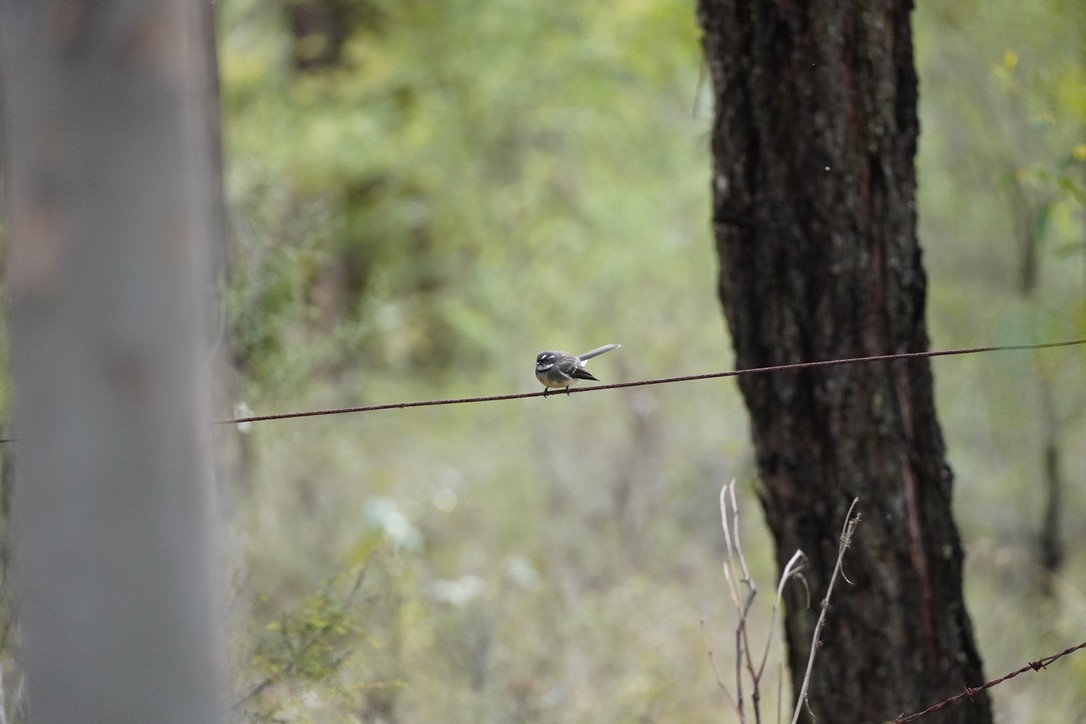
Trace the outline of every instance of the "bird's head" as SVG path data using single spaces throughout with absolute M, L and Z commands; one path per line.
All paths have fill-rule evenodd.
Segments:
M 557 357 L 556 353 L 551 351 L 543 351 L 538 354 L 536 360 L 536 372 L 544 372 L 550 369 L 555 365 Z

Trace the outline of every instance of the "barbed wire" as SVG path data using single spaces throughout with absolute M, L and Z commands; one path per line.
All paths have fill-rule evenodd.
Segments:
M 962 692 L 946 699 L 919 712 L 905 716 L 901 714 L 894 720 L 895 724 L 905 724 L 916 720 L 930 713 L 934 713 L 963 699 L 970 698 L 983 691 L 993 687 L 1028 671 L 1040 671 L 1055 661 L 1079 650 L 1086 648 L 1086 641 L 1068 648 L 1061 652 L 1028 663 L 1024 666 L 1003 676 L 977 687 L 965 687 Z
M 249 423 L 302 418 L 374 412 L 386 410 L 503 401 L 562 394 L 576 394 L 588 392 L 675 383 L 843 365 L 907 359 L 930 358 L 1003 351 L 1035 350 L 1068 347 L 1086 344 L 1086 338 L 1066 341 L 1031 344 L 999 345 L 918 352 L 911 352 L 776 365 L 719 372 L 650 379 L 577 388 L 569 388 L 563 393 L 545 391 L 484 396 L 388 403 L 281 413 L 242 416 L 216 421 L 218 425 Z

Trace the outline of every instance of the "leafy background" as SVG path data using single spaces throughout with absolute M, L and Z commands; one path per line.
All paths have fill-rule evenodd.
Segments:
M 708 224 L 711 108 L 692 3 L 673 0 L 526 3 L 507 0 L 266 2 L 222 0 L 219 11 L 231 242 L 224 312 L 237 370 L 222 396 L 258 412 L 536 390 L 531 363 L 540 348 L 580 351 L 611 341 L 625 345 L 592 365 L 603 381 L 726 370 L 733 360 L 714 288 L 717 263 Z M 741 482 L 744 541 L 761 589 L 754 624 L 766 631 L 773 576 L 771 544 L 761 526 L 745 415 L 732 381 L 713 381 L 578 396 L 265 423 L 220 431 L 223 500 L 237 561 L 231 584 L 239 709 L 251 721 L 720 721 L 731 716 L 709 665 L 705 642 L 726 663 L 735 619 L 722 577 L 718 489 L 733 477 Z M 935 348 L 1086 337 L 1083 168 L 1086 163 L 1086 10 L 1072 0 L 922 2 L 914 15 L 922 126 L 918 209 L 930 283 L 928 321 Z M 967 548 L 967 596 L 987 672 L 992 677 L 1085 638 L 1084 476 L 1083 351 L 964 356 L 934 361 L 939 409 L 957 478 L 956 512 Z M 1079 655 L 993 690 L 1001 722 L 1072 721 L 1086 718 L 1086 658 Z M 1067 486 L 1060 511 L 1068 555 L 1054 576 L 1038 565 L 1045 439 L 1058 441 Z M 764 682 L 765 707 L 774 710 L 779 670 Z M 1029 276 L 1022 238 L 1038 240 Z M 322 11 L 314 33 L 291 30 Z

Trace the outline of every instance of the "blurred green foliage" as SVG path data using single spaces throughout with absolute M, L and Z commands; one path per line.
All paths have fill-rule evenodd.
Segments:
M 236 206 L 235 284 L 230 306 L 241 357 L 253 382 L 298 380 L 322 365 L 364 362 L 402 367 L 437 366 L 499 353 L 508 331 L 543 319 L 546 332 L 566 329 L 572 316 L 604 316 L 612 302 L 581 291 L 586 278 L 615 290 L 639 264 L 609 253 L 613 243 L 683 246 L 683 232 L 704 228 L 700 195 L 670 193 L 700 151 L 691 141 L 697 62 L 695 22 L 685 3 L 628 1 L 612 4 L 461 2 L 369 2 L 332 65 L 302 72 L 290 62 L 295 44 L 282 5 L 236 0 L 223 4 L 223 72 L 230 164 L 229 183 Z M 662 172 L 646 176 L 646 163 Z
M 507 0 L 292 0 L 282 3 L 224 0 L 219 11 L 232 240 L 228 314 L 243 382 L 236 396 L 259 411 L 533 390 L 532 359 L 541 348 L 581 351 L 613 340 L 625 346 L 592 368 L 605 381 L 719 370 L 732 365 L 715 291 L 716 260 L 709 227 L 709 107 L 692 4 L 673 0 L 526 3 Z M 718 721 L 730 715 L 714 679 L 699 624 L 706 617 L 709 645 L 726 661 L 734 619 L 719 568 L 723 552 L 715 501 L 720 486 L 734 476 L 746 481 L 743 538 L 759 586 L 773 589 L 772 548 L 758 522 L 744 411 L 730 382 L 707 382 L 600 394 L 254 425 L 250 431 L 222 430 L 220 445 L 236 462 L 227 477 L 239 563 L 237 648 L 242 682 L 277 681 L 245 708 L 249 718 L 285 721 Z M 921 240 L 929 273 L 929 325 L 934 348 L 1086 337 L 1083 174 L 1086 152 L 1086 19 L 1073 0 L 920 3 L 914 18 L 923 130 L 918 164 Z M 935 361 L 939 408 L 957 477 L 957 512 L 968 552 L 967 594 L 988 674 L 995 676 L 1081 638 L 1086 557 L 1075 547 L 1046 595 L 1034 549 L 1041 508 L 1042 381 L 1056 391 L 1057 436 L 1064 452 L 1066 539 L 1081 540 L 1086 469 L 1081 350 L 984 356 Z M 1071 722 L 1085 711 L 1081 656 L 993 691 L 1000 719 Z M 392 553 L 374 554 L 357 604 L 337 609 L 355 565 L 386 544 Z M 1026 237 L 1036 241 L 1032 287 L 1025 289 Z

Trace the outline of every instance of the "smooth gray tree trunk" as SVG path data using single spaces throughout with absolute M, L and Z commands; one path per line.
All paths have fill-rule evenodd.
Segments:
M 8 182 L 10 339 L 18 470 L 15 497 L 16 555 L 31 720 L 41 722 L 213 723 L 224 719 L 215 593 L 215 534 L 208 439 L 210 364 L 203 325 L 214 208 L 206 40 L 205 4 L 177 1 L 24 2 L 4 0 L 0 20 Z

